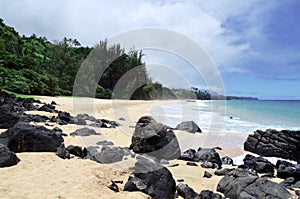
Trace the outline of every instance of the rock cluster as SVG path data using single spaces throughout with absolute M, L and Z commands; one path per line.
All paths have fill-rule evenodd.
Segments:
M 221 180 L 218 185 L 217 190 L 222 193 L 228 198 L 238 198 L 242 199 L 255 198 L 274 198 L 283 199 L 290 198 L 291 194 L 281 185 L 271 181 L 266 178 L 259 177 L 256 173 L 241 169 L 237 169 L 230 172 L 224 176 Z

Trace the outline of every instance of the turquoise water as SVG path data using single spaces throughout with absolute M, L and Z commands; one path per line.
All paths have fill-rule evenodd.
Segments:
M 253 134 L 254 130 L 265 130 L 270 128 L 280 130 L 286 129 L 291 130 L 300 130 L 300 101 L 282 101 L 238 100 L 218 101 L 182 101 L 178 103 L 164 105 L 157 107 L 153 107 L 153 116 L 161 122 L 173 127 L 182 121 L 195 121 L 201 129 L 203 133 L 212 138 L 203 141 L 204 138 L 199 138 L 199 140 L 195 141 L 195 146 L 201 146 L 205 145 L 210 146 L 229 146 L 242 148 L 245 140 L 249 134 Z
M 270 127 L 286 129 L 300 129 L 300 101 L 275 101 L 267 100 L 269 101 L 257 100 L 232 100 L 230 101 L 226 101 L 226 114 L 233 117 L 233 119 L 239 119 L 246 122 L 250 122 L 267 127 Z
M 300 101 L 274 101 L 252 100 L 235 100 L 223 101 L 218 100 L 214 101 L 207 101 L 185 102 L 178 104 L 169 104 L 163 106 L 163 113 L 167 120 L 164 122 L 171 126 L 174 126 L 182 121 L 191 120 L 195 121 L 205 132 L 216 131 L 223 134 L 228 133 L 232 133 L 239 134 L 244 133 L 249 134 L 258 129 L 264 130 L 269 128 L 273 128 L 279 130 L 285 129 L 296 130 L 300 130 Z

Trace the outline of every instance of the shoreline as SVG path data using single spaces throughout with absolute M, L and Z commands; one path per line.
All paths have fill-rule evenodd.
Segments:
M 17 156 L 21 159 L 20 163 L 14 166 L 0 169 L 0 175 L 4 180 L 0 181 L 0 198 L 20 198 L 20 194 L 27 198 L 116 198 L 123 197 L 124 199 L 145 198 L 150 197 L 140 192 L 128 192 L 122 191 L 124 184 L 120 185 L 120 193 L 115 193 L 109 189 L 110 180 L 117 180 L 126 182 L 133 170 L 136 161 L 132 158 L 108 165 L 98 163 L 88 160 L 79 159 L 76 157 L 66 160 L 61 159 L 53 153 L 17 153 Z M 41 97 L 39 100 L 46 103 L 57 102 L 56 108 L 61 111 L 66 111 L 75 116 L 79 113 L 85 113 L 93 115 L 97 118 L 107 119 L 116 121 L 122 125 L 114 129 L 106 128 L 102 128 L 88 127 L 102 134 L 84 137 L 70 136 L 70 134 L 76 130 L 85 127 L 73 124 L 61 125 L 51 123 L 52 127 L 42 125 L 49 128 L 58 127 L 69 136 L 64 137 L 65 145 L 78 145 L 84 147 L 95 146 L 97 141 L 112 141 L 116 147 L 129 147 L 134 127 L 140 117 L 151 114 L 151 108 L 157 107 L 171 103 L 186 103 L 186 101 L 181 101 L 177 100 L 173 101 L 166 100 L 160 101 L 137 101 L 117 100 L 113 102 L 112 100 L 78 99 L 59 97 Z M 205 179 L 203 177 L 205 171 L 213 174 L 215 170 L 202 168 L 198 162 L 194 168 L 186 164 L 186 161 L 178 160 L 172 160 L 166 166 L 171 172 L 175 181 L 184 179 L 184 184 L 187 184 L 198 193 L 204 190 L 216 191 L 216 187 L 223 176 L 215 176 Z M 232 135 L 222 135 L 221 140 L 226 141 L 227 145 L 208 146 L 200 145 L 200 141 L 207 137 L 207 133 L 199 133 L 193 134 L 177 130 L 174 131 L 182 151 L 192 148 L 205 147 L 211 148 L 219 146 L 223 150 L 217 150 L 221 157 L 228 155 L 230 157 L 237 160 L 247 154 L 242 148 L 235 146 L 230 146 L 230 140 L 239 138 Z M 27 114 L 36 114 L 49 116 L 56 115 L 51 113 L 39 111 L 28 111 Z M 224 165 L 224 168 L 235 168 L 237 167 Z M 159 122 L 165 119 L 163 118 L 155 118 Z M 92 107 L 86 102 L 94 102 Z M 180 164 L 175 167 L 168 167 L 175 164 Z M 43 124 L 31 122 L 35 125 L 41 125 Z M 208 139 L 214 139 L 211 135 Z M 280 178 L 274 180 L 282 181 Z M 74 110 L 74 101 L 76 105 Z M 193 138 L 194 142 L 190 143 Z M 119 120 L 122 116 L 123 120 Z M 208 143 L 213 143 L 213 140 Z

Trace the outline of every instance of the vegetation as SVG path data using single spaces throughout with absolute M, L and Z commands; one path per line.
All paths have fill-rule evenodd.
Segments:
M 75 78 L 82 64 L 88 64 L 89 70 L 84 71 L 79 78 L 85 83 L 79 90 L 77 96 L 87 96 L 101 98 L 150 99 L 200 99 L 204 100 L 215 99 L 224 99 L 224 96 L 212 96 L 206 91 L 201 91 L 197 88 L 191 88 L 191 90 L 179 89 L 170 89 L 157 82 L 152 82 L 147 73 L 145 65 L 142 61 L 143 53 L 140 51 L 131 50 L 128 54 L 123 50 L 119 44 L 108 46 L 106 41 L 101 41 L 92 48 L 82 46 L 78 40 L 74 39 L 65 38 L 61 41 L 50 42 L 44 37 L 37 37 L 34 33 L 31 37 L 21 36 L 11 27 L 7 26 L 0 18 L 0 90 L 27 95 L 48 95 L 52 96 L 59 95 L 68 96 L 72 95 Z M 236 99 L 234 96 L 229 99 Z

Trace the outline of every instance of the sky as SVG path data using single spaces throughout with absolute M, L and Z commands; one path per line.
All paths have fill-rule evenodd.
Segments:
M 54 0 L 50 1 L 30 0 L 0 0 L 0 16 L 6 24 L 14 27 L 20 34 L 29 36 L 34 33 L 39 36 L 44 36 L 51 41 L 60 40 L 65 37 L 78 39 L 82 45 L 93 46 L 99 41 L 136 29 L 145 28 L 157 28 L 170 30 L 183 35 L 196 43 L 206 52 L 219 71 L 224 84 L 226 95 L 247 96 L 257 97 L 261 99 L 300 99 L 300 12 L 300 0 L 294 0 L 212 0 L 171 0 L 167 1 L 161 0 L 134 0 L 120 1 L 112 0 L 108 1 L 98 0 Z M 195 75 L 194 66 L 184 57 L 160 50 L 146 49 L 144 60 L 149 65 L 148 70 L 153 79 L 164 83 L 171 87 L 177 87 L 196 86 L 200 88 L 205 88 L 205 77 Z M 188 81 L 181 85 L 180 77 Z

